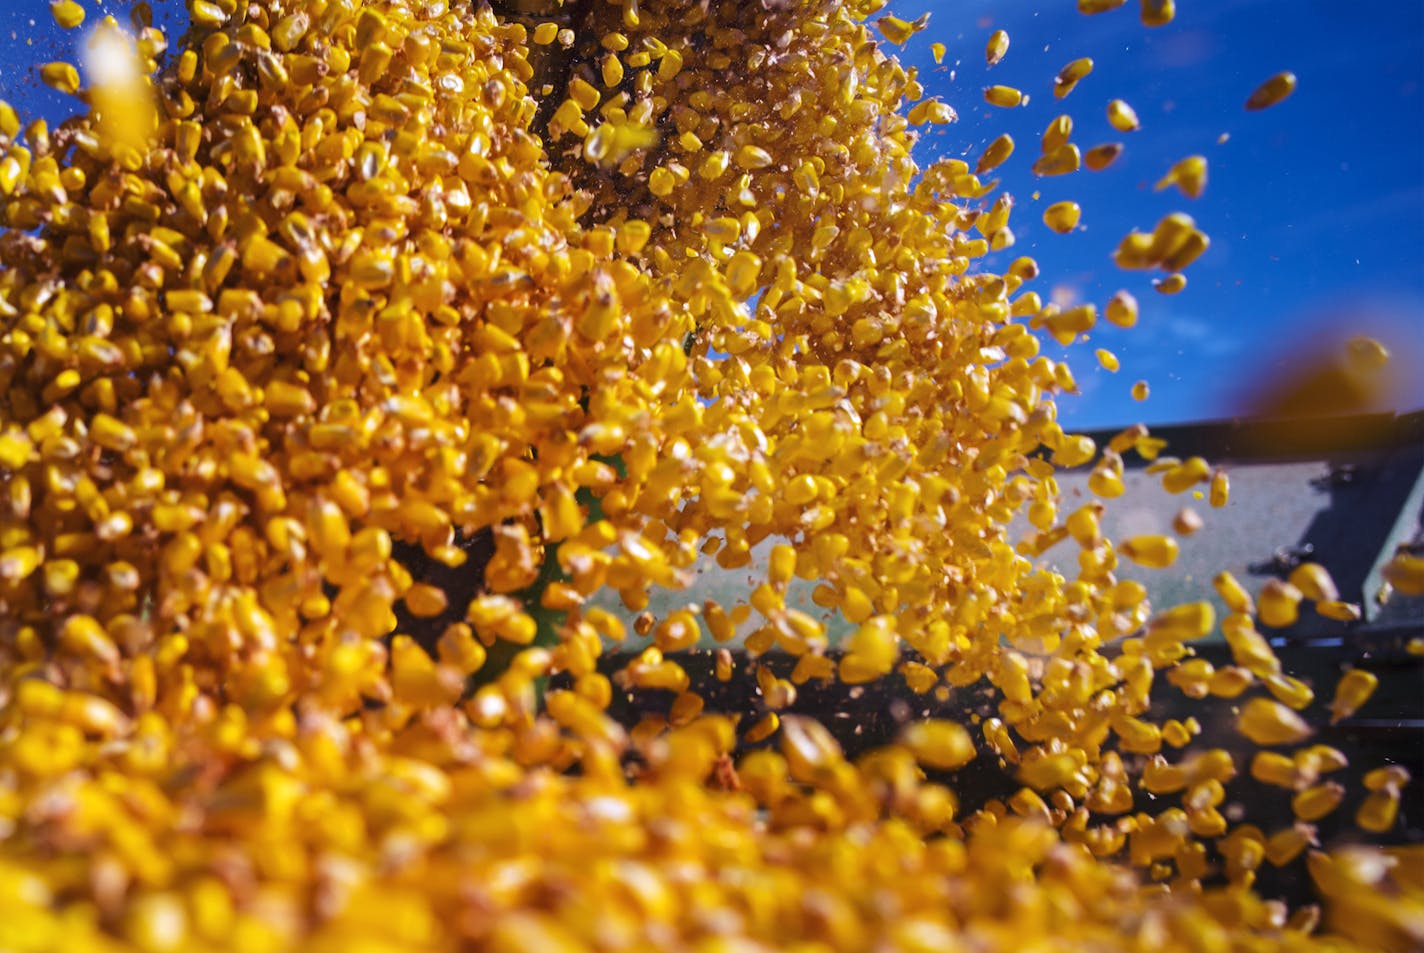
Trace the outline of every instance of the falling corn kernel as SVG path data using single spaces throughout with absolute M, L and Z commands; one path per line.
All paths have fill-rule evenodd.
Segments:
M 968 731 L 957 722 L 931 719 L 912 723 L 903 728 L 898 741 L 905 746 L 921 764 L 939 770 L 953 770 L 961 767 L 976 758 L 976 749 Z
M 1126 101 L 1119 99 L 1112 99 L 1107 106 L 1107 117 L 1110 124 L 1117 130 L 1121 132 L 1131 132 L 1140 129 L 1140 122 L 1134 109 Z
M 1068 201 L 1062 201 L 1054 204 L 1045 209 L 1043 216 L 1044 223 L 1052 230 L 1061 234 L 1066 234 L 1074 230 L 1078 225 L 1081 215 L 1081 208 L 1076 202 Z
M 876 21 L 877 27 L 885 38 L 890 42 L 897 45 L 903 45 L 916 33 L 922 30 L 927 26 L 931 15 L 927 13 L 922 15 L 914 21 L 907 21 L 892 15 L 883 16 Z
M 1385 581 L 1395 589 L 1406 596 L 1417 596 L 1424 595 L 1424 557 L 1402 550 L 1395 554 L 1382 569 L 1381 574 Z
M 1009 34 L 1003 30 L 996 30 L 990 37 L 987 43 L 985 53 L 987 65 L 991 67 L 997 65 L 1004 57 L 1009 49 L 1010 41 Z
M 1140 18 L 1143 25 L 1151 28 L 1164 26 L 1172 22 L 1175 16 L 1175 0 L 1141 0 Z
M 1245 108 L 1249 111 L 1260 111 L 1279 104 L 1294 92 L 1297 84 L 1297 79 L 1294 73 L 1286 71 L 1271 76 L 1253 91 L 1246 101 Z
M 1214 508 L 1221 508 L 1227 505 L 1230 495 L 1230 482 L 1228 473 L 1224 470 L 1217 468 L 1212 474 L 1209 487 L 1209 505 Z
M 1257 598 L 1259 617 L 1263 624 L 1277 628 L 1292 626 L 1298 619 L 1298 608 L 1303 595 L 1297 587 L 1288 582 L 1272 578 L 1264 584 Z
M 1364 669 L 1352 668 L 1342 676 L 1335 686 L 1335 692 L 1330 704 L 1332 725 L 1353 716 L 1370 698 L 1378 686 L 1378 677 Z
M 1188 507 L 1183 507 L 1173 518 L 1172 525 L 1173 529 L 1178 535 L 1187 536 L 1193 535 L 1203 527 L 1204 523 L 1200 515 Z
M 1119 360 L 1115 354 L 1108 350 L 1099 348 L 1095 350 L 1094 354 L 1102 368 L 1111 373 L 1116 373 L 1120 368 L 1120 364 Z
M 1292 810 L 1298 820 L 1305 822 L 1312 822 L 1320 819 L 1333 812 L 1343 800 L 1345 795 L 1344 786 L 1332 781 L 1313 786 L 1297 793 L 1292 800 Z
M 85 9 L 74 0 L 56 0 L 50 4 L 51 14 L 56 23 L 63 29 L 74 29 L 81 25 L 85 18 Z
M 1071 93 L 1078 83 L 1092 72 L 1095 62 L 1090 58 L 1084 57 L 1072 61 L 1065 65 L 1055 76 L 1053 89 L 1055 97 L 1061 99 Z
M 1102 171 L 1111 165 L 1122 153 L 1124 146 L 1119 143 L 1104 143 L 1090 148 L 1083 154 L 1083 163 L 1092 172 Z
M 63 62 L 52 62 L 41 65 L 40 72 L 41 80 L 47 85 L 61 93 L 74 94 L 80 90 L 80 79 L 77 69 L 71 64 Z
M 1164 295 L 1174 295 L 1184 290 L 1187 284 L 1187 279 L 1185 275 L 1180 273 L 1175 273 L 1163 278 L 1153 280 L 1153 286 L 1155 290 Z
M 1026 99 L 1022 92 L 1016 88 L 1003 85 L 993 85 L 985 88 L 984 93 L 985 100 L 991 105 L 1002 108 L 1013 108 L 1024 104 Z
M 976 174 L 982 174 L 999 166 L 1009 158 L 1014 150 L 1014 141 L 1009 135 L 1005 134 L 998 137 L 986 147 L 976 164 L 975 170 Z
M 1150 393 L 1149 384 L 1145 381 L 1139 380 L 1132 385 L 1131 391 L 1131 395 L 1134 400 L 1140 402 L 1148 399 Z
M 1118 550 L 1128 559 L 1147 568 L 1162 569 L 1169 567 L 1176 561 L 1179 550 L 1178 542 L 1171 537 L 1159 535 L 1132 536 L 1119 543 Z
M 1276 746 L 1303 741 L 1313 733 L 1309 725 L 1291 709 L 1275 701 L 1260 697 L 1251 698 L 1243 707 L 1237 722 L 1237 730 L 1256 744 L 1267 746 Z
M 1155 187 L 1158 192 L 1175 184 L 1185 196 L 1194 199 L 1200 198 L 1205 189 L 1207 178 L 1207 159 L 1200 155 L 1193 155 L 1177 161 L 1164 177 L 1157 182 Z
M 934 61 L 937 65 L 942 63 L 946 52 L 946 45 L 940 42 L 935 42 L 931 44 L 931 51 Z

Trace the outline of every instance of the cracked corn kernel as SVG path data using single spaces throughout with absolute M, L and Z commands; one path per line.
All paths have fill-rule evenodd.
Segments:
M 1248 111 L 1260 111 L 1278 104 L 1288 97 L 1295 91 L 1297 79 L 1294 73 L 1286 71 L 1271 76 L 1255 89 L 1246 100 L 1245 107 Z
M 1126 101 L 1119 99 L 1112 99 L 1107 106 L 1107 118 L 1112 127 L 1121 132 L 1131 132 L 1140 129 L 1140 122 L 1134 109 Z

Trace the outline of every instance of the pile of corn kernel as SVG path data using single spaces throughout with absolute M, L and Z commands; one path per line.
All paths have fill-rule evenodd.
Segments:
M 1424 945 L 1424 866 L 1419 849 L 1367 846 L 1395 826 L 1407 773 L 1388 765 L 1366 775 L 1358 844 L 1315 850 L 1312 823 L 1342 804 L 1341 752 L 1309 741 L 1321 706 L 1280 664 L 1258 626 L 1289 625 L 1306 602 L 1342 620 L 1357 612 L 1311 564 L 1253 596 L 1227 574 L 1217 578 L 1234 665 L 1213 671 L 1189 646 L 1218 628 L 1209 603 L 1154 609 L 1118 564 L 1171 565 L 1173 537 L 1104 538 L 1097 499 L 1069 511 L 1053 472 L 1090 463 L 1096 498 L 1122 493 L 1123 455 L 1164 449 L 1141 427 L 1100 448 L 1056 423 L 1055 397 L 1076 388 L 1070 367 L 1039 354 L 1041 330 L 1066 345 L 1096 325 L 1097 309 L 1044 304 L 1031 258 L 991 275 L 975 262 L 1012 245 L 1011 198 L 982 177 L 1015 149 L 1003 136 L 977 162 L 912 160 L 917 127 L 954 121 L 892 51 L 926 24 L 881 15 L 882 0 L 594 0 L 517 18 L 465 0 L 189 0 L 190 30 L 171 45 L 139 2 L 127 32 L 106 19 L 95 38 L 135 61 L 87 89 L 70 63 L 46 64 L 43 81 L 78 98 L 82 114 L 51 129 L 0 106 L 0 948 L 7 950 L 699 950 L 1403 950 Z M 794 709 L 798 685 L 890 681 L 928 699 L 987 683 L 998 702 L 984 721 L 911 720 L 893 743 L 852 760 L 824 724 Z M 440 618 L 449 598 L 393 556 L 404 543 L 455 567 L 482 530 L 495 540 L 480 594 L 440 632 L 397 631 L 397 617 Z M 743 629 L 745 653 L 718 652 L 718 679 L 751 665 L 764 710 L 746 720 L 711 712 L 678 656 L 706 638 L 729 643 Z M 1118 264 L 1160 272 L 1159 291 L 1176 292 L 1207 238 L 1181 213 L 1123 239 Z M 736 606 L 696 601 L 659 619 L 646 612 L 651 589 L 685 587 L 699 558 L 743 568 L 771 540 L 765 576 Z M 1148 718 L 1153 689 L 1236 705 L 1255 756 L 1192 745 L 1196 723 Z M 1124 148 L 1115 142 L 1080 151 L 1065 115 L 1046 131 L 1036 174 L 1106 167 Z M 1222 785 L 1242 771 L 1283 789 L 1279 816 L 1228 821 Z M 1252 890 L 1260 868 L 1306 864 L 1322 904 L 1292 908 Z M 1020 787 L 1012 798 L 962 804 L 953 773 L 975 759 L 996 760 Z M 1201 459 L 1157 459 L 1164 487 L 1226 502 L 1226 478 Z M 831 653 L 824 619 L 786 605 L 792 579 L 815 580 L 815 603 L 858 627 Z M 618 691 L 662 693 L 669 712 L 625 729 L 605 711 Z M 1330 716 L 1344 719 L 1369 698 L 1374 676 L 1355 669 L 1335 689 Z M 1036 568 L 1035 556 L 1069 538 L 1080 548 L 1076 575 Z M 1163 180 L 1192 196 L 1206 185 L 1205 160 L 1189 156 Z M 1404 554 L 1387 571 L 1401 592 L 1424 591 L 1424 564 Z M 1105 304 L 1105 320 L 1130 327 L 1137 303 L 1124 291 Z M 1251 96 L 1253 110 L 1289 95 L 1295 78 L 1282 75 Z M 757 665 L 773 649 L 798 658 L 787 679 Z M 1075 60 L 1054 81 L 1060 99 L 1093 67 Z M 1047 211 L 1049 227 L 1071 231 L 1080 211 L 1072 202 Z M 615 645 L 635 659 L 610 678 L 597 663 Z M 1172 19 L 1171 0 L 1142 0 L 1148 26 Z M 637 623 L 588 602 L 613 590 Z M 78 27 L 84 5 L 56 0 L 56 21 Z M 1016 105 L 1020 91 L 991 86 L 989 103 Z M 1114 102 L 1113 126 L 1135 128 L 1131 106 Z M 1124 0 L 1078 0 L 1085 14 L 1110 11 Z

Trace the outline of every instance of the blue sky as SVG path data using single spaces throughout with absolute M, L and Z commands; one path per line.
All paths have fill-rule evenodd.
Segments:
M 1056 285 L 1099 305 L 1120 286 L 1134 292 L 1142 306 L 1142 320 L 1132 332 L 1104 326 L 1072 361 L 1084 394 L 1061 402 L 1062 418 L 1082 426 L 1183 421 L 1241 413 L 1250 390 L 1310 349 L 1334 347 L 1354 333 L 1372 333 L 1389 345 L 1413 381 L 1394 397 L 1401 409 L 1424 407 L 1424 61 L 1424 4 L 1416 0 L 1179 0 L 1177 19 L 1165 28 L 1142 27 L 1134 0 L 1110 14 L 1082 17 L 1071 0 L 898 0 L 891 8 L 909 19 L 933 9 L 930 26 L 907 45 L 902 60 L 919 67 L 926 91 L 955 105 L 961 121 L 924 137 L 918 156 L 977 155 L 993 137 L 1008 131 L 1019 147 L 997 174 L 1018 202 L 1011 222 L 1019 243 L 1000 257 L 1032 254 L 1044 270 L 1037 286 L 1046 299 Z M 1129 229 L 1150 230 L 1163 213 L 1186 210 L 1213 239 L 1209 253 L 1188 269 L 1189 288 L 1172 298 L 1153 291 L 1148 273 L 1117 271 L 1108 255 Z M 1108 140 L 1126 143 L 1124 155 L 1105 172 L 1036 180 L 1029 172 L 1045 125 L 1062 111 L 1074 118 L 1073 140 L 1085 148 Z M 1177 159 L 1196 152 L 1209 158 L 1209 186 L 1197 201 L 1152 187 Z M 1287 68 L 1300 78 L 1296 94 L 1271 110 L 1247 114 L 1242 103 L 1260 81 Z M 1063 237 L 1041 225 L 1042 208 L 1067 198 L 1083 205 L 1082 230 Z M 1060 66 L 1083 55 L 1095 59 L 1095 71 L 1061 102 L 1050 91 Z M 1017 86 L 1032 95 L 1028 106 L 1010 111 L 987 106 L 980 91 L 991 82 Z M 1123 135 L 1107 125 L 1105 103 L 1120 96 L 1136 107 L 1143 129 Z M 1010 52 L 998 66 L 988 69 L 982 52 L 990 32 L 1003 27 L 1011 36 Z M 1108 347 L 1123 360 L 1115 376 L 1097 368 L 1091 348 Z M 1128 390 L 1138 378 L 1149 380 L 1153 396 L 1143 405 L 1131 401 Z M 950 47 L 942 68 L 935 67 L 928 47 L 936 40 Z
M 1180 0 L 1175 23 L 1152 31 L 1140 26 L 1135 0 L 1108 14 L 1084 18 L 1071 0 L 897 0 L 890 9 L 909 18 L 933 10 L 931 25 L 904 48 L 901 59 L 920 68 L 926 90 L 955 106 L 961 121 L 925 135 L 917 150 L 922 165 L 943 154 L 973 158 L 1000 132 L 1013 134 L 1019 149 L 997 173 L 1018 202 L 1012 222 L 1019 244 L 985 265 L 999 268 L 1021 253 L 1036 257 L 1044 271 L 1036 286 L 1047 299 L 1054 290 L 1100 304 L 1118 288 L 1130 289 L 1142 304 L 1142 320 L 1132 332 L 1105 326 L 1070 353 L 1083 393 L 1060 402 L 1063 420 L 1079 427 L 1194 420 L 1244 412 L 1248 390 L 1312 349 L 1335 346 L 1354 333 L 1373 333 L 1391 346 L 1414 380 L 1394 400 L 1403 409 L 1424 407 L 1424 342 L 1424 313 L 1424 2 L 1413 0 Z M 47 0 L 10 0 L 0 5 L 0 94 L 28 115 L 62 116 L 70 105 L 35 81 L 36 64 L 75 53 L 84 32 L 62 33 L 50 19 Z M 1188 290 L 1170 299 L 1153 292 L 1148 273 L 1117 271 L 1108 255 L 1130 228 L 1149 229 L 1164 213 L 1187 210 L 1213 239 L 1209 253 L 1188 269 Z M 1062 111 L 1074 118 L 1073 140 L 1084 147 L 1121 140 L 1128 149 L 1110 170 L 1037 180 L 1029 172 L 1044 126 Z M 1151 187 L 1176 159 L 1196 152 L 1209 158 L 1210 182 L 1204 198 L 1193 202 L 1173 190 L 1155 194 Z M 1286 102 L 1262 113 L 1246 113 L 1241 104 L 1260 81 L 1285 68 L 1299 75 L 1299 90 Z M 1041 224 L 1041 209 L 1064 198 L 1083 206 L 1082 227 L 1072 235 L 1056 235 Z M 1062 102 L 1051 95 L 1051 79 L 1063 64 L 1082 55 L 1095 59 L 1095 70 Z M 1006 111 L 985 105 L 980 90 L 991 82 L 1018 86 L 1032 96 L 1028 107 Z M 1141 131 L 1122 135 L 1106 124 L 1105 104 L 1118 96 L 1131 102 L 1143 122 Z M 982 52 L 989 34 L 1000 27 L 1011 33 L 1011 48 L 1001 64 L 986 69 Z M 125 22 L 129 3 L 83 1 L 94 24 L 105 8 Z M 1124 363 L 1117 375 L 1100 370 L 1090 351 L 1111 348 Z M 1153 394 L 1145 404 L 1131 401 L 1128 390 L 1136 379 L 1148 379 Z M 182 8 L 173 0 L 153 0 L 160 19 Z M 930 59 L 934 40 L 950 48 L 941 68 Z

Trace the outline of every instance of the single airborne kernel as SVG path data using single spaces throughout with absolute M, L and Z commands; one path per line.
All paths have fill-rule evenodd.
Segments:
M 986 46 L 985 54 L 987 65 L 993 67 L 1002 61 L 1009 48 L 1010 42 L 1009 34 L 1003 30 L 996 30 L 990 37 Z
M 984 88 L 984 98 L 989 104 L 1002 108 L 1014 108 L 1027 103 L 1028 99 L 1021 91 L 1015 88 L 1003 85 L 994 85 Z
M 1084 57 L 1072 61 L 1065 65 L 1055 77 L 1053 90 L 1056 98 L 1062 99 L 1072 92 L 1076 85 L 1092 71 L 1094 64 L 1091 58 Z
M 1288 97 L 1295 91 L 1297 79 L 1294 73 L 1285 71 L 1268 78 L 1250 94 L 1245 103 L 1245 108 L 1249 111 L 1260 111 L 1278 104 Z
M 1117 130 L 1121 132 L 1131 132 L 1140 129 L 1140 122 L 1134 109 L 1122 99 L 1114 99 L 1107 104 L 1107 117 L 1110 124 Z

